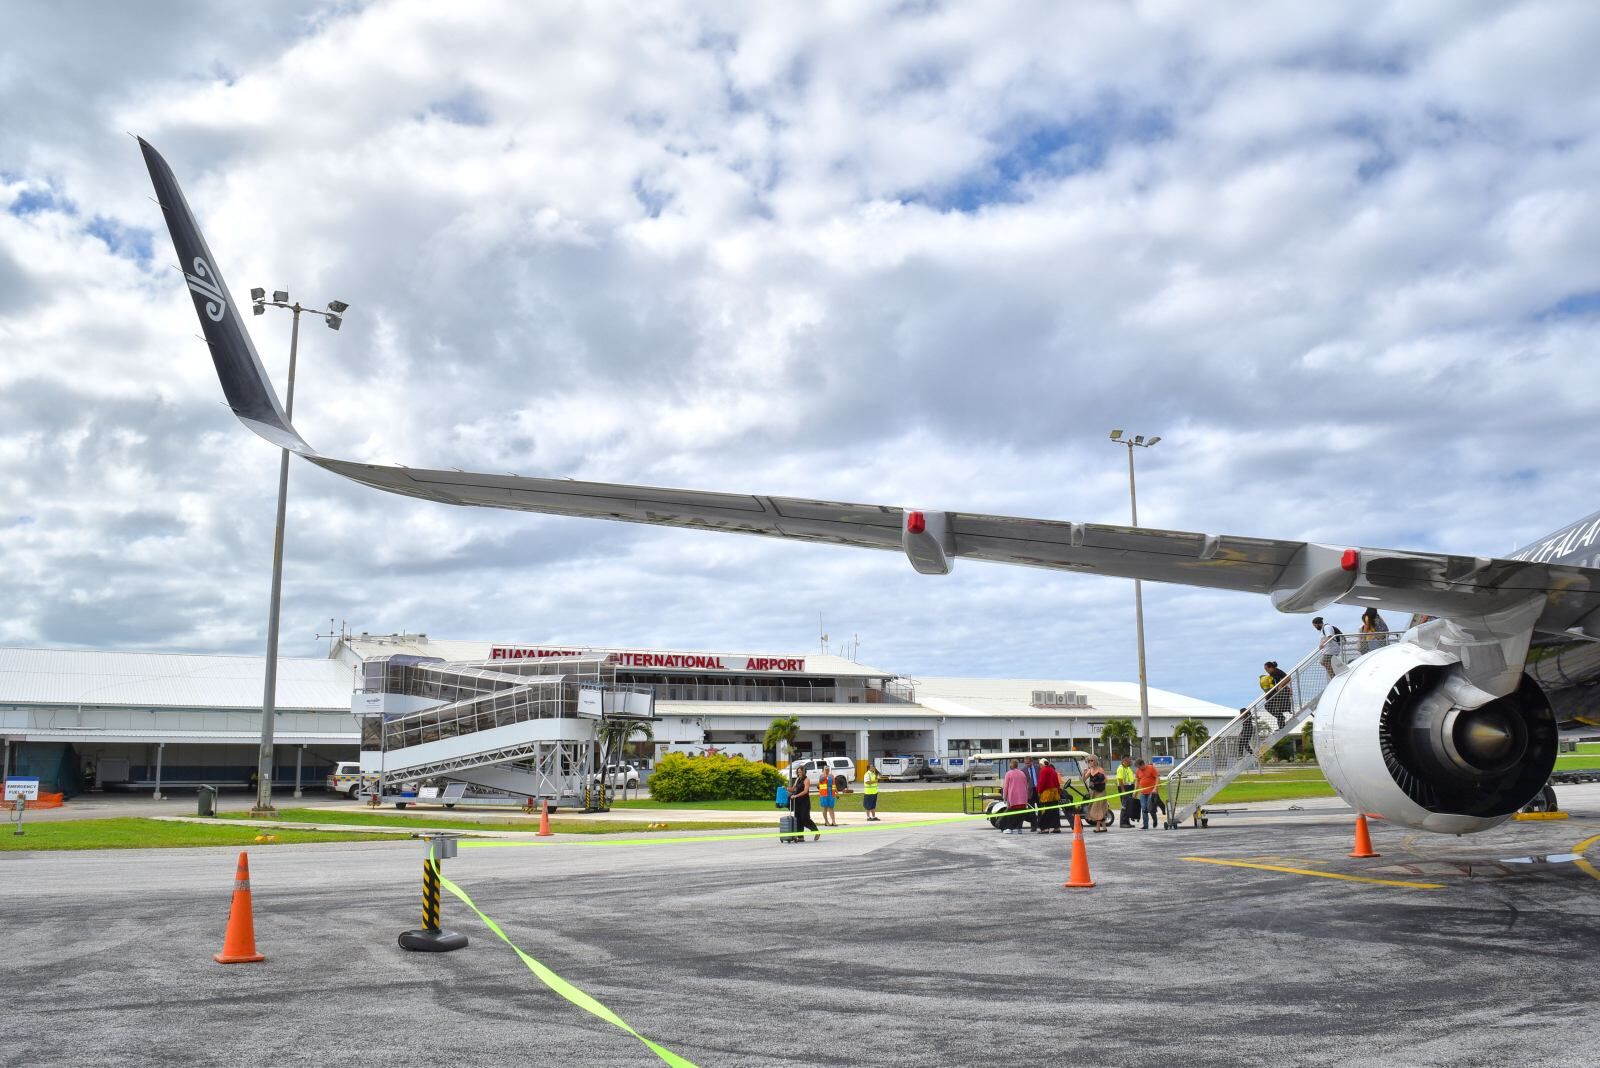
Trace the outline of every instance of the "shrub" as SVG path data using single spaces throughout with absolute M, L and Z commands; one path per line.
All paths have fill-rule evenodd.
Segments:
M 694 756 L 678 753 L 668 753 L 658 763 L 649 780 L 650 793 L 654 800 L 668 802 L 731 800 L 769 800 L 783 782 L 783 776 L 769 764 L 748 761 L 742 757 L 717 754 Z

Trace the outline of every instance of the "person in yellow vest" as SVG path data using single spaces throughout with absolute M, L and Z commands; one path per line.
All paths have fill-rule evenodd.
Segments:
M 830 767 L 824 762 L 821 767 L 822 773 L 819 778 L 817 790 L 824 826 L 834 827 L 838 826 L 836 817 L 837 787 Z
M 1120 810 L 1119 827 L 1131 828 L 1135 825 L 1133 821 L 1139 803 L 1136 798 L 1135 791 L 1136 777 L 1130 756 L 1124 755 L 1120 759 L 1115 776 L 1115 792 L 1119 795 L 1118 799 Z
M 863 778 L 863 807 L 868 821 L 880 821 L 876 815 L 879 776 L 875 766 L 869 763 Z

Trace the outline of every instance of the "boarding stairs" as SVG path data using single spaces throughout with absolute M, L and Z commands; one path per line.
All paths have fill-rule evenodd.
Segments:
M 1168 828 L 1195 819 L 1207 803 L 1238 776 L 1259 765 L 1262 756 L 1281 741 L 1297 733 L 1312 715 L 1331 678 L 1323 660 L 1331 656 L 1334 674 L 1341 673 L 1362 654 L 1401 640 L 1400 632 L 1337 635 L 1331 643 L 1317 647 L 1287 673 L 1286 679 L 1260 697 L 1176 764 L 1167 777 Z
M 595 724 L 610 716 L 651 717 L 654 697 L 646 687 L 619 686 L 608 679 L 579 678 L 567 673 L 534 675 L 469 666 L 421 665 L 436 676 L 432 692 L 467 695 L 416 712 L 382 717 L 380 795 L 397 794 L 403 785 L 443 778 L 502 794 L 571 802 L 589 797 L 589 776 L 594 768 Z

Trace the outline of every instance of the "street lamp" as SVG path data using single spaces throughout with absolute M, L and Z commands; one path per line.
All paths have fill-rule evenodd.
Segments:
M 274 757 L 275 700 L 282 570 L 290 451 L 284 448 L 281 456 L 277 503 L 260 744 L 258 757 L 256 801 L 251 814 L 256 817 L 276 815 L 271 798 Z M 262 315 L 268 305 L 291 310 L 293 317 L 285 410 L 285 417 L 292 422 L 299 322 L 302 312 L 322 316 L 328 328 L 338 330 L 348 305 L 340 301 L 330 301 L 327 311 L 302 307 L 298 302 L 290 304 L 287 291 L 274 291 L 269 302 L 264 289 L 257 287 L 250 290 L 253 315 Z
M 1142 583 L 1135 578 L 1136 627 L 1141 718 L 1140 730 L 1141 742 L 1141 756 L 1146 760 L 1150 759 L 1152 752 L 1149 717 L 1148 687 L 1142 605 Z M 1116 444 L 1125 445 L 1128 450 L 1128 461 L 1132 526 L 1138 527 L 1134 458 L 1134 448 L 1151 448 L 1161 440 L 1160 436 L 1145 437 L 1141 435 L 1125 438 L 1121 429 L 1115 429 L 1110 432 L 1110 440 Z

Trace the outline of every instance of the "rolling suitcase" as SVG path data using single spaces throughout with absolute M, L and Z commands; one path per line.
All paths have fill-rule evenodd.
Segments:
M 779 835 L 781 843 L 798 843 L 804 840 L 802 834 L 795 833 L 797 829 L 795 817 L 792 810 L 779 818 Z

